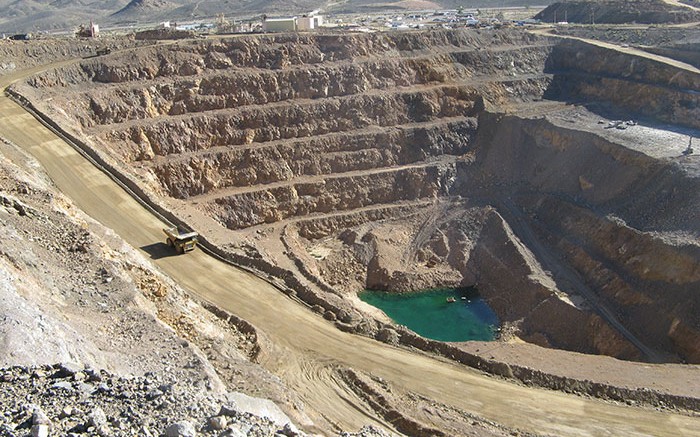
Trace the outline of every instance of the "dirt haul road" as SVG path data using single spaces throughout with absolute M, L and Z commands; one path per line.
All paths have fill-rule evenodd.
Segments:
M 154 257 L 153 263 L 193 293 L 249 321 L 263 331 L 275 348 L 263 356 L 262 365 L 282 378 L 291 389 L 298 392 L 313 420 L 321 425 L 316 431 L 327 432 L 335 425 L 347 430 L 356 429 L 365 424 L 385 422 L 371 411 L 340 381 L 334 368 L 351 367 L 383 378 L 391 384 L 504 425 L 532 433 L 563 436 L 699 436 L 700 419 L 668 412 L 622 406 L 546 390 L 524 387 L 486 376 L 469 368 L 390 346 L 362 337 L 344 333 L 259 278 L 220 262 L 198 251 L 187 255 Z M 113 230 L 135 247 L 150 247 L 163 240 L 163 224 L 105 175 L 15 103 L 3 96 L 0 100 L 0 135 L 28 151 L 36 157 L 61 190 L 86 212 Z
M 681 69 L 695 73 L 700 74 L 700 70 L 692 65 L 678 60 L 648 52 L 634 47 L 625 46 L 598 40 L 567 35 L 560 35 L 552 32 L 556 29 L 551 27 L 538 28 L 530 30 L 530 33 L 542 36 L 546 36 L 579 41 L 611 50 L 648 59 L 659 62 Z M 691 23 L 695 25 L 699 23 Z

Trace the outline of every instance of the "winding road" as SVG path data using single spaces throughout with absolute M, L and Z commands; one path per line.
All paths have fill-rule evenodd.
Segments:
M 290 388 L 298 393 L 310 415 L 318 427 L 307 425 L 306 431 L 327 433 L 334 429 L 356 430 L 369 422 L 392 428 L 364 404 L 336 376 L 336 367 L 349 367 L 375 375 L 404 390 L 416 393 L 492 421 L 533 434 L 565 436 L 700 436 L 700 418 L 662 411 L 624 406 L 548 390 L 521 386 L 488 376 L 463 366 L 339 331 L 331 324 L 257 277 L 212 258 L 200 250 L 185 256 L 154 257 L 153 263 L 193 294 L 247 320 L 263 331 L 275 347 L 264 356 L 261 365 L 280 377 Z M 115 232 L 135 248 L 147 247 L 163 240 L 162 223 L 111 179 L 7 97 L 0 98 L 0 135 L 35 156 L 61 191 L 71 198 L 77 206 Z M 2 90 L 12 80 L 32 72 L 28 71 L 11 78 L 0 78 Z

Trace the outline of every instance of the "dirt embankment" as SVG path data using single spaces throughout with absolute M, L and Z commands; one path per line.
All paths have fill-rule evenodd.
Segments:
M 138 46 L 144 46 L 152 43 L 137 42 L 127 37 L 104 37 L 97 39 L 90 39 L 66 37 L 67 38 L 40 38 L 27 41 L 17 41 L 6 39 L 0 39 L 0 76 L 6 75 L 32 67 L 43 65 L 57 61 L 78 58 L 89 58 L 97 55 L 98 51 L 108 50 L 113 51 L 121 50 Z

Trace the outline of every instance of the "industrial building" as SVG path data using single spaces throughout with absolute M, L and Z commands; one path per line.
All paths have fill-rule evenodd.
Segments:
M 263 31 L 268 32 L 279 32 L 302 31 L 314 30 L 323 25 L 323 16 L 314 13 L 300 17 L 272 18 L 266 18 L 263 22 Z
M 263 31 L 268 32 L 282 32 L 297 31 L 297 17 L 290 17 L 288 18 L 268 18 L 263 21 Z

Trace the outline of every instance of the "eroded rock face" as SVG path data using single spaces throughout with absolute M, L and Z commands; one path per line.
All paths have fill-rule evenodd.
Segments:
M 631 114 L 646 116 L 678 125 L 688 126 L 696 129 L 700 127 L 700 97 L 697 92 L 700 87 L 700 75 L 692 71 L 675 68 L 660 61 L 641 57 L 628 53 L 612 50 L 573 40 L 557 45 L 548 64 L 548 70 L 554 74 L 554 82 L 548 93 L 548 97 L 583 102 L 608 102 Z
M 691 217 L 700 205 L 700 183 L 696 177 L 688 177 L 689 164 L 678 164 L 653 158 L 601 137 L 563 127 L 547 120 L 524 120 L 520 118 L 483 117 L 480 124 L 484 141 L 476 161 L 484 164 L 477 169 L 462 167 L 465 180 L 482 178 L 485 191 L 494 192 L 494 184 L 509 199 L 501 203 L 506 217 L 520 238 L 534 251 L 562 288 L 567 286 L 567 271 L 583 279 L 583 284 L 592 294 L 590 298 L 609 310 L 635 334 L 657 350 L 677 353 L 686 361 L 696 354 L 687 349 L 687 335 L 698 325 L 696 289 L 700 274 L 699 223 Z M 585 331 L 595 327 L 588 337 L 606 354 L 611 350 L 627 350 L 623 356 L 634 357 L 628 347 L 622 347 L 609 335 L 601 335 L 601 321 L 590 320 Z M 544 318 L 537 316 L 526 322 L 524 329 L 543 323 Z M 536 248 L 541 243 L 555 258 L 542 257 Z M 466 185 L 461 188 L 468 192 L 474 188 Z
M 378 334 L 377 323 L 360 317 L 341 317 L 336 302 L 352 300 L 354 292 L 367 287 L 403 292 L 439 286 L 476 286 L 506 326 L 523 339 L 541 345 L 631 359 L 698 360 L 698 301 L 692 292 L 699 280 L 697 179 L 675 165 L 619 144 L 602 134 L 558 125 L 544 116 L 564 107 L 552 102 L 534 104 L 544 96 L 561 99 L 596 99 L 623 109 L 638 108 L 648 116 L 696 127 L 698 78 L 689 72 L 578 43 L 554 43 L 522 32 L 478 30 L 352 35 L 284 35 L 187 42 L 140 51 L 128 57 L 110 56 L 35 77 L 18 89 L 64 108 L 61 118 L 72 131 L 91 137 L 93 145 L 114 166 L 151 189 L 160 201 L 194 213 L 192 228 L 200 227 L 213 243 L 235 249 L 280 277 L 297 277 L 319 293 L 308 299 L 320 312 L 369 335 Z M 653 358 L 636 346 L 636 338 L 655 353 Z M 388 342 L 396 339 L 386 331 L 380 331 Z

